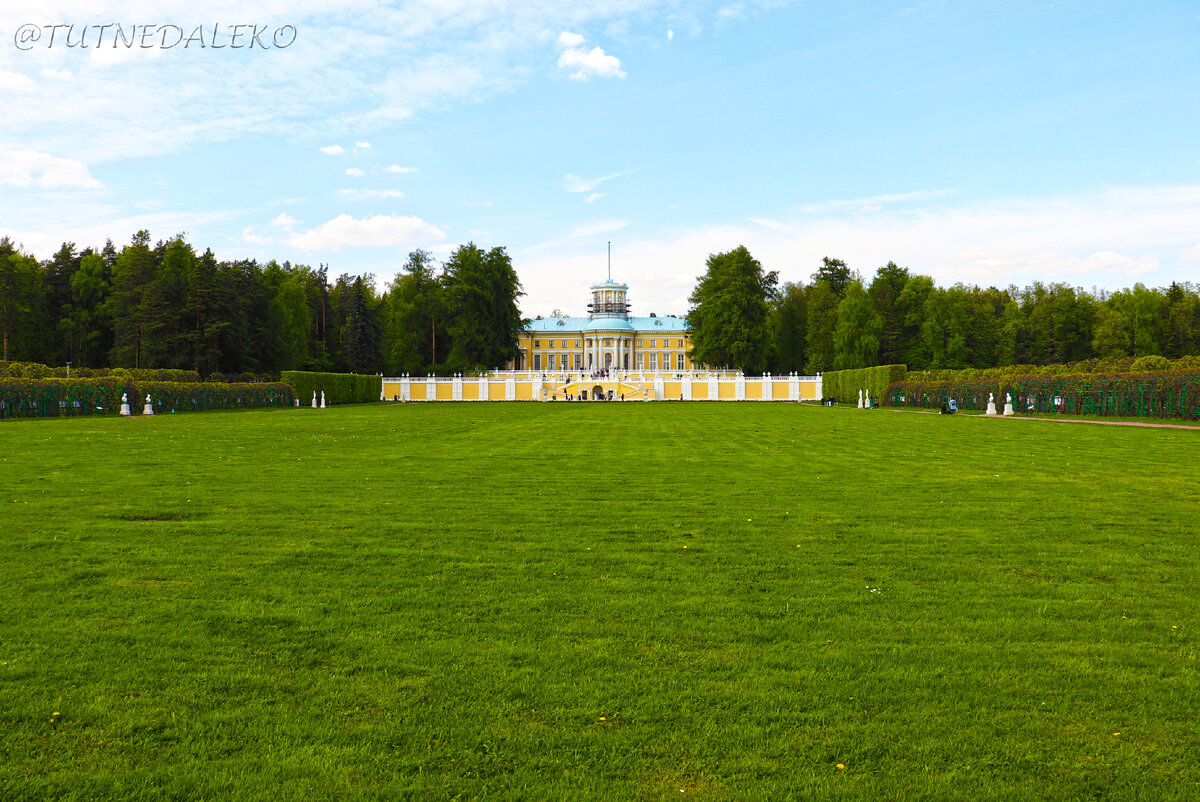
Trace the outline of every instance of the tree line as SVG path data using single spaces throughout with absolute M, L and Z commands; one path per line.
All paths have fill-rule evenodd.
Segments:
M 53 366 L 188 369 L 202 374 L 276 374 L 285 370 L 395 374 L 464 371 L 502 365 L 517 354 L 522 320 L 517 303 L 522 289 L 505 248 L 481 249 L 471 242 L 456 249 L 443 265 L 425 251 L 412 251 L 403 269 L 380 294 L 371 275 L 343 274 L 331 280 L 327 268 L 250 260 L 217 261 L 210 248 L 200 253 L 180 235 L 154 244 L 144 229 L 118 250 L 110 239 L 100 251 L 66 242 L 49 260 L 40 261 L 18 249 L 7 237 L 0 239 L 0 330 L 3 361 L 37 362 Z
M 711 256 L 690 299 L 694 354 L 697 362 L 740 368 L 748 372 L 809 373 L 903 363 L 911 370 L 989 368 L 1016 365 L 1040 365 L 1155 355 L 1173 359 L 1200 354 L 1200 286 L 1175 282 L 1160 290 L 1139 284 L 1114 292 L 1085 290 L 1062 283 L 1035 282 L 1025 287 L 985 288 L 961 283 L 938 288 L 932 279 L 890 262 L 878 268 L 869 282 L 840 259 L 825 257 L 808 282 L 778 283 L 778 271 L 768 271 L 743 247 Z
M 411 252 L 401 271 L 380 293 L 371 274 L 329 276 L 328 267 L 248 260 L 218 261 L 209 248 L 201 254 L 181 235 L 152 244 L 149 233 L 141 230 L 120 250 L 109 240 L 100 251 L 66 242 L 50 259 L 39 261 L 0 237 L 0 359 L 60 366 L 188 369 L 202 374 L 276 374 L 284 370 L 401 374 L 461 372 L 502 366 L 518 355 L 521 284 L 504 247 L 459 246 L 443 264 L 421 249 Z M 1200 354 L 1200 288 L 1191 283 L 1091 292 L 1064 284 L 1035 282 L 1025 287 L 935 286 L 933 279 L 888 262 L 868 281 L 839 259 L 825 257 L 807 282 L 779 282 L 778 271 L 766 271 L 744 246 L 710 257 L 690 299 L 693 358 L 697 363 L 738 368 L 748 372 L 803 373 L 901 363 L 913 370 L 1040 365 L 1158 354 L 1171 358 Z

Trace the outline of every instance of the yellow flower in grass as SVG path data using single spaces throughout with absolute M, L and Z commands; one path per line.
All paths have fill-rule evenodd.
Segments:
M 839 764 L 836 764 L 836 768 L 840 770 L 844 770 L 845 769 L 845 765 L 841 763 L 837 763 Z

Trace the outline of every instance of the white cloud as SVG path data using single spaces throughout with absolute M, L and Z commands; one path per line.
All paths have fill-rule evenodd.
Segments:
M 599 47 L 594 47 L 589 51 L 579 48 L 572 48 L 564 51 L 559 57 L 558 66 L 567 69 L 578 68 L 569 76 L 574 79 L 584 81 L 594 76 L 624 78 L 628 76 L 621 68 L 619 59 L 613 56 L 608 55 Z
M 249 243 L 262 245 L 275 242 L 273 238 L 255 234 L 252 226 L 246 226 L 242 232 L 242 240 Z
M 397 164 L 393 164 L 385 168 L 385 172 L 396 174 L 405 174 L 418 171 L 419 168 L 401 166 Z
M 668 41 L 669 41 L 673 40 L 674 36 L 674 30 L 672 29 L 668 29 L 666 34 Z
M 76 188 L 95 189 L 104 186 L 92 176 L 86 165 L 74 159 L 55 157 L 47 153 L 29 150 L 0 151 L 0 185 L 6 184 L 20 187 L 37 186 L 43 188 Z
M 594 192 L 584 197 L 584 201 L 589 204 L 594 202 L 596 200 L 605 196 L 605 193 Z
M 236 50 L 103 47 L 88 50 L 40 47 L 23 54 L 11 45 L 0 49 L 0 91 L 6 107 L 20 113 L 0 115 L 0 139 L 10 148 L 38 149 L 79 159 L 89 164 L 180 152 L 199 143 L 225 142 L 248 136 L 341 141 L 351 129 L 359 142 L 372 142 L 374 132 L 426 110 L 463 102 L 478 102 L 528 83 L 557 34 L 617 20 L 654 4 L 654 0 L 626 0 L 568 4 L 539 0 L 523 4 L 429 0 L 381 3 L 376 0 L 262 0 L 254 5 L 260 21 L 293 24 L 299 34 L 288 48 Z M 27 6 L 0 3 L 0 30 L 14 31 L 24 23 L 54 23 L 70 17 L 80 23 L 98 8 L 117 8 L 126 21 L 147 16 L 193 26 L 196 4 L 185 0 L 135 0 L 122 4 L 56 0 L 57 16 L 28 18 Z M 209 34 L 217 19 L 225 30 L 245 5 L 220 0 L 205 6 Z M 130 97 L 172 97 L 172 115 L 146 114 Z M 69 81 L 49 77 L 44 68 L 60 76 L 66 67 L 73 73 Z M 221 87 L 220 103 L 213 102 L 213 87 Z
M 340 155 L 346 153 L 345 148 L 340 145 L 333 145 L 331 146 L 321 147 L 319 151 L 331 155 Z
M 360 177 L 366 174 L 362 169 L 356 167 L 352 167 L 348 168 L 344 171 L 347 176 Z
M 281 213 L 271 221 L 271 226 L 281 227 L 289 229 L 298 221 L 296 219 L 285 213 Z
M 561 49 L 577 48 L 585 43 L 585 37 L 576 33 L 564 31 L 559 36 L 556 41 L 557 46 Z
M 371 148 L 371 144 L 365 141 L 355 142 L 355 147 L 362 149 L 367 149 Z
M 310 251 L 330 250 L 335 251 L 347 246 L 367 246 L 384 247 L 412 246 L 445 239 L 445 234 L 435 226 L 416 217 L 406 216 L 379 215 L 358 219 L 342 214 L 309 231 L 294 234 L 288 241 L 291 245 Z
M 825 202 L 821 214 L 798 212 L 789 217 L 749 220 L 735 224 L 621 234 L 613 243 L 613 277 L 630 282 L 636 313 L 685 314 L 688 296 L 709 255 L 744 244 L 766 269 L 779 270 L 781 280 L 807 282 L 825 255 L 842 259 L 869 279 L 889 259 L 917 274 L 931 275 L 941 287 L 960 282 L 985 286 L 1025 286 L 1036 280 L 1116 290 L 1140 281 L 1153 286 L 1200 279 L 1196 263 L 1200 258 L 1195 221 L 1200 218 L 1200 186 L 1110 188 L 1076 195 L 947 204 L 945 190 L 902 193 L 896 197 L 928 197 L 931 201 L 895 207 L 883 202 L 880 212 L 860 213 L 861 200 Z M 604 276 L 604 242 L 588 243 L 587 228 L 520 250 L 519 270 L 528 295 L 522 306 L 527 314 L 584 299 L 588 279 Z

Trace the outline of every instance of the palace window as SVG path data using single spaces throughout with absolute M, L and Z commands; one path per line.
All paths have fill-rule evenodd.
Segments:
M 645 369 L 645 355 L 640 352 L 637 356 L 637 369 L 640 371 Z
M 576 340 L 575 343 L 575 348 L 580 348 L 581 346 L 581 342 L 580 340 Z
M 554 370 L 556 365 L 556 355 L 552 353 L 547 355 L 547 368 L 550 370 Z
M 533 344 L 535 348 L 541 347 L 540 346 L 540 341 L 535 339 Z
M 683 340 L 678 340 L 677 343 L 677 347 L 682 348 L 684 347 L 684 344 Z
M 682 352 L 677 355 L 677 370 L 681 371 L 685 370 L 685 356 Z
M 574 370 L 582 370 L 581 358 L 581 354 L 574 354 Z
M 652 339 L 649 342 L 649 347 L 654 348 L 652 347 L 657 347 L 656 344 L 656 340 Z
M 651 353 L 649 356 L 649 365 L 648 370 L 654 371 L 658 369 L 657 366 L 658 365 L 657 354 Z
M 537 371 L 541 369 L 541 354 L 534 354 L 533 359 L 533 370 Z

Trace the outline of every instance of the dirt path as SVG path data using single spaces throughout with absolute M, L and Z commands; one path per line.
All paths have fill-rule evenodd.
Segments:
M 1200 427 L 1182 424 L 1151 423 L 1147 422 L 1090 420 L 1067 418 L 1056 418 L 1017 416 L 992 416 L 984 415 L 975 417 L 996 418 L 1010 420 L 1029 420 L 1071 423 L 1098 424 L 1102 425 L 1185 429 L 1200 431 Z
M 1010 420 L 1045 421 L 1051 422 L 1066 423 L 1098 424 L 1102 425 L 1185 429 L 1200 431 L 1200 426 L 1180 424 L 1156 423 L 1133 421 L 1115 421 L 1091 420 L 1057 417 L 1044 417 L 988 415 L 966 413 L 967 417 Z M 940 414 L 936 409 L 902 408 L 890 408 L 890 411 L 923 414 Z

